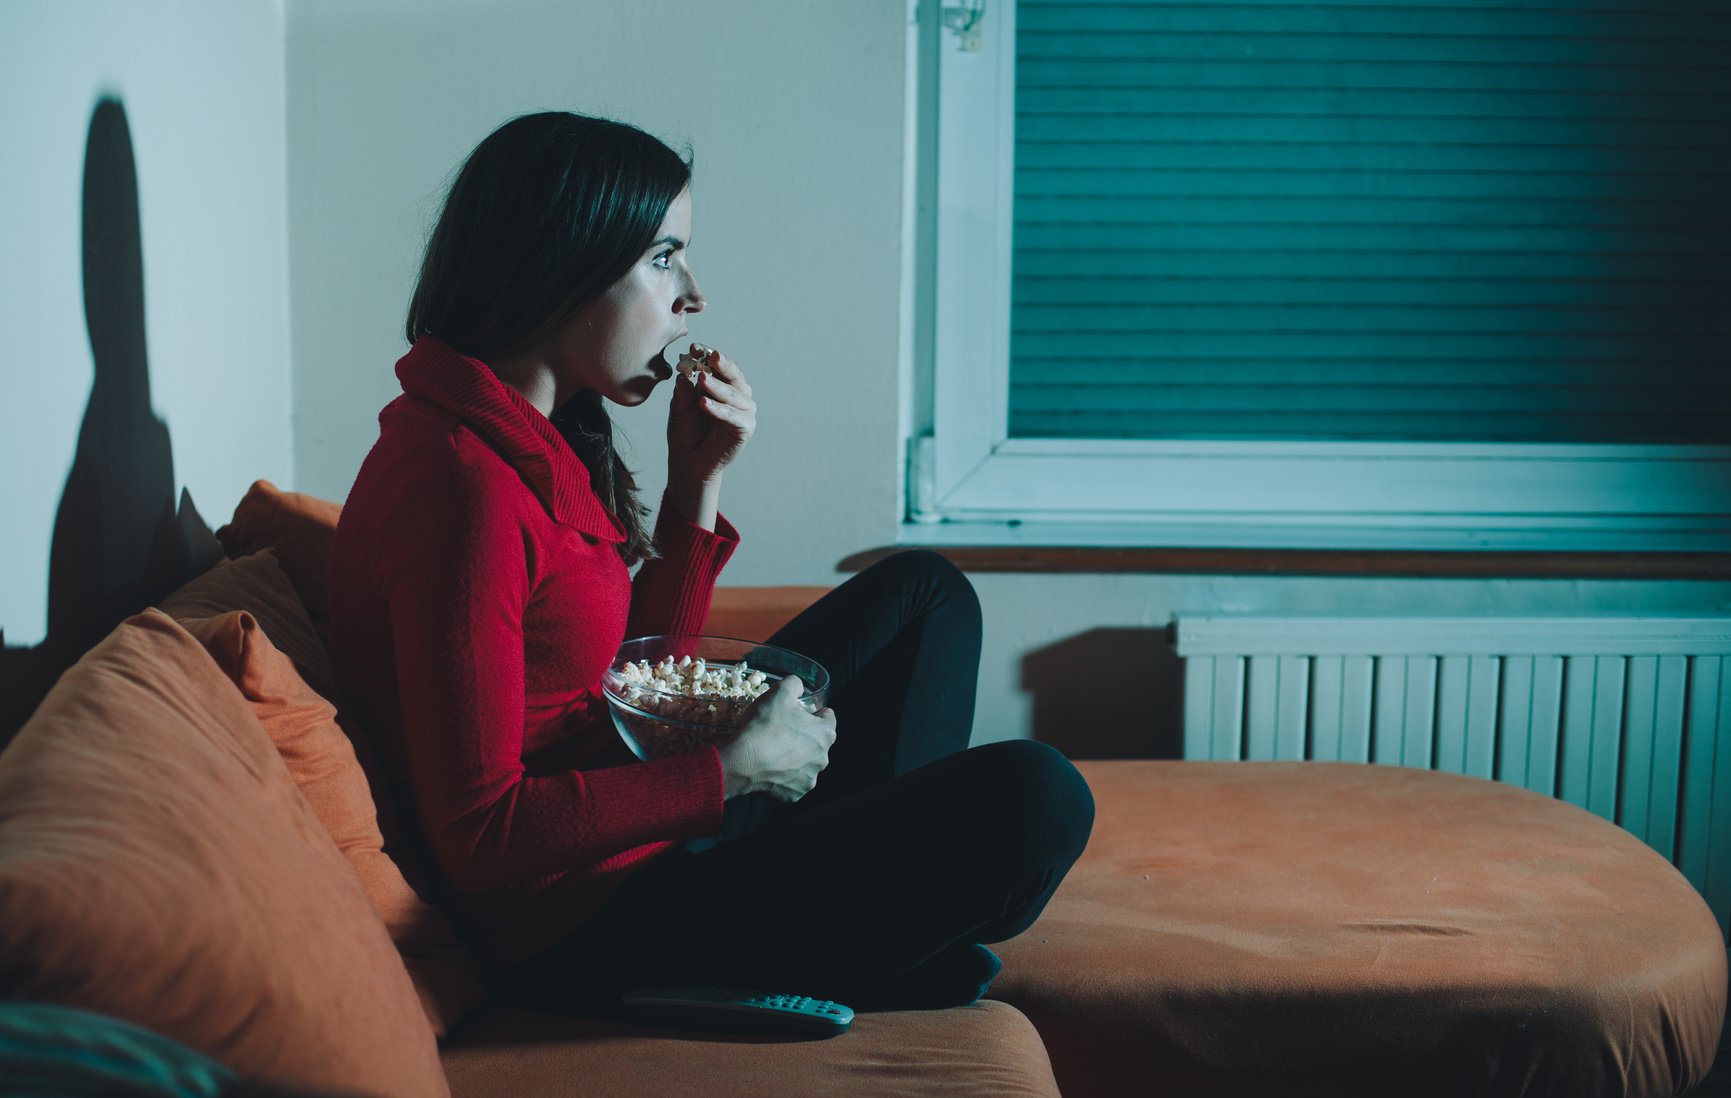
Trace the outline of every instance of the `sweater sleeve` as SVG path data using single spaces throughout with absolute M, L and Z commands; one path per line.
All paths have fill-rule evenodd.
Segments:
M 515 475 L 482 462 L 456 460 L 448 477 L 410 494 L 413 504 L 400 509 L 396 547 L 382 578 L 389 611 L 408 774 L 424 834 L 447 877 L 463 891 L 485 891 L 518 885 L 556 873 L 586 867 L 637 845 L 717 834 L 722 822 L 722 777 L 718 753 L 712 748 L 636 765 L 529 777 L 522 763 L 525 724 L 524 615 L 532 587 L 535 550 L 528 507 L 537 506 Z
M 687 520 L 663 499 L 653 539 L 660 557 L 642 564 L 633 582 L 633 596 L 626 636 L 633 637 L 660 634 L 702 634 L 717 578 L 739 543 L 739 534 L 724 516 L 717 515 L 716 532 L 707 531 Z

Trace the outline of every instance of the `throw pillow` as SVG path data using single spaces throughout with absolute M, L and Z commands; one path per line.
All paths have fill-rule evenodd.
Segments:
M 164 600 L 163 609 L 195 634 L 247 698 L 302 792 L 356 872 L 401 953 L 435 1033 L 441 1037 L 486 997 L 480 968 L 441 911 L 421 900 L 427 878 L 416 857 L 421 848 L 399 814 L 362 731 L 351 727 L 327 699 L 332 695 L 330 663 L 289 581 L 270 551 L 223 563 Z
M 250 703 L 302 793 L 356 873 L 403 958 L 434 1032 L 441 1037 L 486 997 L 484 981 L 469 949 L 460 941 L 441 910 L 423 902 L 385 851 L 368 782 L 347 736 L 338 726 L 336 709 L 309 686 L 249 612 L 235 611 L 211 618 L 182 620 L 181 624 L 197 637 Z
M 196 639 L 159 610 L 132 616 L 66 673 L 0 759 L 0 982 L 11 996 L 90 1010 L 135 1022 L 216 1059 L 241 1074 L 293 1085 L 392 1095 L 448 1094 L 435 1040 L 398 953 L 354 873 L 300 792 L 249 705 Z
M 279 650 L 289 657 L 310 686 L 328 699 L 336 696 L 334 675 L 327 652 L 296 589 L 273 550 L 224 561 L 167 596 L 159 607 L 178 620 L 216 616 L 236 609 L 251 612 Z
M 288 656 L 309 686 L 325 699 L 338 700 L 334 676 L 326 649 L 293 585 L 272 550 L 224 562 L 179 589 L 164 600 L 160 608 L 178 620 L 214 617 L 237 609 L 250 612 L 282 653 Z M 338 723 L 349 737 L 373 795 L 386 849 L 416 889 L 425 895 L 429 879 L 417 834 L 406 826 L 369 735 L 339 713 Z
M 342 505 L 300 493 L 283 492 L 266 480 L 256 481 L 240 502 L 230 523 L 217 530 L 216 536 L 230 557 L 246 556 L 264 549 L 275 549 L 321 636 L 329 623 L 328 563 L 331 543 Z

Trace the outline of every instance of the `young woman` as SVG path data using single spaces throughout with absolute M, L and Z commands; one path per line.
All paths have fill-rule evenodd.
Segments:
M 605 1011 L 630 986 L 717 983 L 833 998 L 857 1007 L 939 1007 L 977 1000 L 1000 966 L 986 945 L 1018 934 L 1033 921 L 1088 840 L 1094 805 L 1084 782 L 1059 752 L 1025 740 L 968 748 L 981 644 L 980 606 L 966 578 L 932 552 L 902 552 L 847 580 L 770 639 L 829 668 L 831 709 L 806 713 L 793 679 L 760 700 L 730 745 L 639 763 L 618 738 L 598 689 L 601 675 L 627 636 L 702 632 L 714 583 L 739 537 L 717 508 L 724 471 L 755 431 L 754 391 L 736 362 L 710 350 L 707 376 L 675 381 L 667 425 L 669 481 L 651 534 L 631 476 L 614 448 L 606 405 L 637 406 L 673 374 L 665 356 L 706 304 L 686 258 L 691 236 L 690 162 L 633 126 L 567 113 L 513 119 L 479 144 L 460 171 L 430 242 L 408 314 L 409 351 L 395 367 L 404 392 L 381 412 L 381 433 L 347 499 L 333 548 L 331 649 L 349 702 L 376 733 L 392 786 L 414 810 L 441 899 L 506 990 L 549 1007 Z

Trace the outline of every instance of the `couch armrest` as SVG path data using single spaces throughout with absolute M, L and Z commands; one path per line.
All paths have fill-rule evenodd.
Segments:
M 823 586 L 719 586 L 715 588 L 705 630 L 708 634 L 734 637 L 754 641 L 765 641 L 776 631 L 831 589 Z

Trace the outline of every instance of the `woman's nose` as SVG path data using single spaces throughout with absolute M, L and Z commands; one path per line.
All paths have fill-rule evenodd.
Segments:
M 694 277 L 688 276 L 688 287 L 676 303 L 678 311 L 694 313 L 703 311 L 706 301 Z

